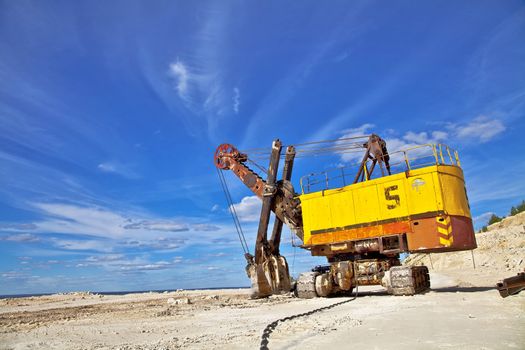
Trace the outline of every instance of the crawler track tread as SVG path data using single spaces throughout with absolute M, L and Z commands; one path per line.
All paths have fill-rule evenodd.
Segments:
M 297 280 L 295 295 L 300 298 L 307 299 L 314 298 L 318 296 L 316 292 L 315 286 L 315 282 L 316 278 L 319 274 L 318 272 L 306 272 L 300 274 Z

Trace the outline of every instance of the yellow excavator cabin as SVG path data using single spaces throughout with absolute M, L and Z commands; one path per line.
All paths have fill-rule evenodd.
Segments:
M 329 188 L 329 178 L 326 172 L 316 183 L 315 176 L 310 175 L 301 179 L 302 193 L 299 197 L 302 209 L 304 235 L 303 240 L 303 247 L 311 250 L 313 255 L 329 256 L 347 252 L 357 252 L 361 248 L 355 246 L 355 242 L 361 245 L 363 251 L 369 250 L 367 244 L 377 244 L 380 252 L 438 252 L 475 249 L 476 244 L 464 179 L 457 152 L 443 145 L 423 145 L 397 153 L 398 167 L 405 170 L 393 174 L 368 180 L 366 163 L 364 171 L 364 181 L 337 188 Z M 325 189 L 308 193 L 308 188 L 323 182 Z M 397 154 L 390 154 L 395 158 Z

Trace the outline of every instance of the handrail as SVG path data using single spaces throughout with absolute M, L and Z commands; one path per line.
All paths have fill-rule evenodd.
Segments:
M 460 159 L 457 151 L 444 144 L 436 144 L 428 143 L 389 153 L 391 169 L 400 169 L 397 171 L 392 171 L 392 174 L 407 171 L 432 165 L 451 165 L 460 167 Z M 319 184 L 324 184 L 318 190 L 326 190 L 332 188 L 343 187 L 352 182 L 347 180 L 346 177 L 351 175 L 344 170 L 351 169 L 359 169 L 361 163 L 329 169 L 325 171 L 306 175 L 300 178 L 300 185 L 302 194 L 313 192 L 312 188 Z M 372 175 L 377 175 L 379 172 L 369 173 L 368 162 L 363 164 L 363 180 L 366 181 L 372 179 Z M 329 173 L 337 173 L 339 175 L 329 176 Z M 307 181 L 305 192 L 304 181 Z M 444 153 L 449 157 L 445 157 Z M 322 178 L 315 179 L 320 176 Z M 380 171 L 378 176 L 381 176 Z M 332 182 L 332 187 L 329 183 Z

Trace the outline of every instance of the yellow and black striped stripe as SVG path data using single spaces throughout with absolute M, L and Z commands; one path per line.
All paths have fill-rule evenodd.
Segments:
M 449 216 L 444 216 L 442 217 L 436 217 L 437 224 L 437 228 L 439 235 L 439 240 L 441 245 L 448 247 L 452 245 L 453 244 L 453 240 L 451 220 Z

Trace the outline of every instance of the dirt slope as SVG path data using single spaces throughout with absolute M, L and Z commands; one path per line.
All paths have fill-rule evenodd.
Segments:
M 412 265 L 424 264 L 428 266 L 431 271 L 442 272 L 456 276 L 465 276 L 464 280 L 472 279 L 467 276 L 471 274 L 473 279 L 485 283 L 496 283 L 496 280 L 512 276 L 525 269 L 525 213 L 521 213 L 488 227 L 489 231 L 475 234 L 478 248 L 472 251 L 450 253 L 418 254 L 412 254 L 405 260 L 403 264 Z M 475 258 L 473 263 L 472 256 Z

